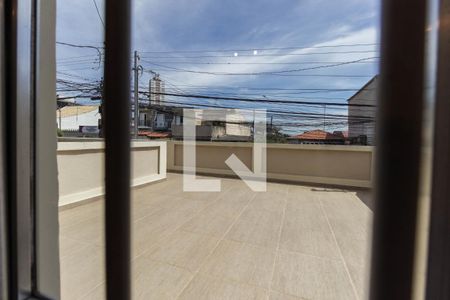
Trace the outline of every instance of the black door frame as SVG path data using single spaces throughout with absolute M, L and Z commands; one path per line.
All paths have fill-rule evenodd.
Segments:
M 8 247 L 9 277 L 8 291 L 10 297 L 15 296 L 19 299 L 25 299 L 31 295 L 34 288 L 33 281 L 35 266 L 33 262 L 34 216 L 33 206 L 34 198 L 34 130 L 34 109 L 35 105 L 34 90 L 34 80 L 35 26 L 35 2 L 30 0 L 22 1 L 5 1 L 5 61 L 5 75 L 9 80 L 5 81 L 6 142 L 7 192 L 8 232 Z
M 396 299 L 394 300 L 411 299 L 413 284 L 417 211 L 419 192 L 423 110 L 424 105 L 425 25 L 427 13 L 427 0 L 382 0 L 382 10 L 380 84 L 378 95 L 376 165 L 376 183 L 372 246 L 370 299 Z
M 436 85 L 434 129 L 433 165 L 431 191 L 430 224 L 428 251 L 428 263 L 426 285 L 426 299 L 432 300 L 445 299 L 450 299 L 450 185 L 449 181 L 450 177 L 450 62 L 449 58 L 450 52 L 450 0 L 440 0 L 439 15 L 440 24 L 438 34 L 437 72 Z
M 2 115 L 0 128 L 2 151 L 0 181 L 1 202 L 0 208 L 4 208 L 2 222 L 0 228 L 6 234 L 1 241 L 2 259 L 7 262 L 1 278 L 3 296 L 7 299 L 37 299 L 46 298 L 59 299 L 59 274 L 57 184 L 56 159 L 56 123 L 54 118 L 55 100 L 55 24 L 56 2 L 52 0 L 11 0 L 3 2 L 1 40 L 2 78 L 1 111 Z

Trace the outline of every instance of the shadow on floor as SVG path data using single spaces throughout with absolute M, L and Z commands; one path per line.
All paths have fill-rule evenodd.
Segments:
M 374 207 L 374 202 L 373 191 L 371 190 L 358 190 L 357 192 L 356 190 L 356 195 L 367 207 L 373 211 Z
M 336 188 L 313 188 L 310 190 L 318 192 L 334 192 L 332 193 L 341 192 L 345 193 L 347 192 L 351 192 L 355 193 L 356 197 L 360 199 L 369 209 L 373 211 L 374 207 L 374 203 L 373 190 L 371 189 L 348 190 L 344 189 Z

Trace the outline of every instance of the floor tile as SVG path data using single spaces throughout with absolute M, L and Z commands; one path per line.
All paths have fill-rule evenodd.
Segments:
M 277 247 L 282 219 L 282 214 L 280 213 L 272 212 L 264 210 L 256 210 L 249 208 L 247 208 L 238 219 L 225 237 L 225 239 L 244 242 L 274 249 Z
M 200 270 L 200 273 L 214 276 L 218 278 L 232 280 L 241 283 L 259 286 L 265 288 L 269 287 L 273 265 L 275 257 L 275 251 L 265 248 L 239 242 L 223 240 L 213 253 L 208 258 L 203 266 Z
M 364 265 L 368 259 L 369 255 L 371 236 L 371 227 L 372 213 L 355 197 L 349 193 L 340 193 L 339 198 L 335 195 L 323 196 L 321 200 L 323 206 L 323 210 L 328 219 L 342 253 L 346 262 L 355 265 Z
M 212 236 L 218 238 L 222 238 L 227 231 L 230 228 L 234 221 L 234 219 L 230 217 L 227 217 L 209 212 L 209 213 L 202 212 L 194 218 L 183 225 L 180 229 L 191 232 Z
M 133 261 L 132 292 L 132 298 L 139 300 L 147 300 L 154 299 L 158 300 L 167 299 L 175 299 L 182 291 L 192 278 L 192 274 L 186 270 L 175 266 L 150 260 L 143 257 L 139 257 Z
M 68 208 L 63 208 L 59 213 L 59 225 L 60 229 L 64 229 L 67 227 L 78 225 L 82 226 L 85 222 L 92 219 L 96 219 L 103 218 L 104 214 L 104 199 L 100 200 L 97 200 L 87 203 L 82 204 L 74 207 Z
M 182 175 L 169 173 L 166 181 L 133 189 L 132 196 L 132 217 L 133 299 L 202 299 L 279 299 L 294 300 L 317 299 L 354 299 L 356 294 L 363 300 L 367 293 L 367 270 L 364 266 L 367 262 L 371 228 L 372 212 L 356 196 L 355 192 L 340 189 L 269 183 L 267 193 L 254 193 L 240 179 L 222 179 L 222 193 L 183 193 Z M 103 226 L 104 200 L 99 200 L 60 211 L 60 250 L 62 299 L 105 299 Z
M 342 262 L 333 260 L 319 258 L 292 252 L 280 251 L 276 261 L 272 289 L 282 293 L 308 299 L 333 300 L 347 300 L 356 298 L 351 284 L 348 275 Z
M 143 253 L 154 250 L 159 247 L 164 238 L 175 231 L 180 226 L 191 218 L 192 218 L 192 213 L 187 211 L 164 209 L 155 214 L 143 218 L 133 223 L 132 230 L 132 258 L 140 255 Z
M 274 192 L 259 192 L 254 194 L 255 196 L 249 205 L 249 209 L 267 210 L 268 211 L 281 214 L 284 210 L 286 203 L 285 197 L 286 193 Z
M 251 199 L 251 197 L 246 197 L 246 201 L 241 200 L 237 201 L 233 201 L 220 199 L 203 210 L 202 213 L 220 216 L 228 218 L 236 218 L 243 210 L 247 205 Z
M 105 238 L 104 235 L 105 234 L 104 219 L 101 215 L 97 217 L 89 218 L 80 223 L 76 223 L 72 225 L 60 228 L 60 235 L 71 239 L 88 243 L 103 247 Z
M 61 296 L 63 300 L 82 299 L 82 296 L 100 284 L 105 280 L 104 271 L 104 250 L 99 247 L 89 245 L 85 245 L 80 247 L 69 255 L 65 256 L 60 260 L 61 288 Z
M 269 299 L 272 300 L 307 300 L 306 298 L 302 298 L 294 296 L 281 293 L 275 291 L 271 291 L 270 294 Z
M 160 247 L 154 251 L 146 252 L 143 256 L 154 260 L 164 262 L 187 269 L 192 272 L 198 270 L 201 265 L 218 244 L 219 239 L 203 235 L 178 230 L 165 239 Z
M 80 241 L 65 237 L 60 235 L 59 238 L 59 243 L 60 259 L 62 259 L 68 256 L 75 255 L 77 254 L 80 248 L 87 246 L 92 244 Z
M 261 288 L 235 282 L 221 280 L 217 278 L 209 277 L 202 275 L 197 275 L 183 292 L 179 299 L 190 300 L 188 299 L 197 300 L 222 299 L 237 300 L 250 300 L 252 299 L 257 300 L 261 299 L 262 300 L 268 299 L 268 295 L 267 291 Z
M 106 284 L 104 283 L 102 283 L 82 297 L 83 300 L 106 300 Z
M 326 218 L 319 206 L 310 205 L 312 206 L 305 206 L 304 209 L 292 210 L 286 210 L 284 220 L 280 241 L 280 249 L 285 250 L 294 251 L 306 254 L 335 259 L 340 258 L 339 250 L 334 239 L 332 231 L 331 231 Z
M 316 192 L 314 192 L 309 189 L 302 187 L 297 187 L 290 187 L 287 196 L 286 195 L 287 203 L 286 209 L 289 210 L 303 209 L 307 206 L 320 206 L 320 200 L 321 196 Z
M 369 270 L 370 270 L 369 266 L 354 265 L 347 263 L 347 267 L 349 271 L 350 275 L 351 278 L 355 286 L 357 292 L 360 299 L 368 299 L 369 281 Z

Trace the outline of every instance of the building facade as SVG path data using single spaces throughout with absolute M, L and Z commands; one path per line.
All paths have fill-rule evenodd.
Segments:
M 149 95 L 150 105 L 161 105 L 164 103 L 165 83 L 159 76 L 159 74 L 156 74 L 149 82 Z
M 66 130 L 71 131 L 80 130 L 80 127 L 98 127 L 101 116 L 98 106 L 83 106 L 78 105 L 74 106 L 67 106 L 57 109 L 56 114 L 56 122 L 60 130 Z
M 375 122 L 377 98 L 377 92 L 379 81 L 378 74 L 368 82 L 358 91 L 354 95 L 348 99 L 348 104 L 365 105 L 372 105 L 375 107 L 370 107 L 348 106 L 348 134 L 349 138 L 353 144 L 375 145 Z

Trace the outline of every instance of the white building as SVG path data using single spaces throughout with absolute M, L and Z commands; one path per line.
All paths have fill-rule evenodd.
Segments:
M 205 118 L 203 114 L 205 113 L 214 114 L 216 110 L 210 110 L 196 109 L 197 114 L 194 122 L 196 126 L 196 137 L 198 140 L 227 141 L 251 141 L 253 134 L 251 121 L 246 120 L 244 116 L 237 113 L 229 112 L 226 115 L 224 121 L 224 114 L 223 110 L 217 110 L 217 121 L 211 121 L 211 118 Z M 177 139 L 183 138 L 183 114 L 181 110 L 175 116 L 172 123 L 172 136 Z
M 165 82 L 160 78 L 158 74 L 156 74 L 149 82 L 150 104 L 155 105 L 160 105 L 164 103 L 164 99 L 165 87 Z
M 374 145 L 375 131 L 375 127 L 376 107 L 368 107 L 348 106 L 348 137 L 353 140 L 357 139 L 357 138 L 361 140 L 366 139 L 368 145 Z M 377 93 L 379 77 L 375 76 L 358 91 L 353 96 L 348 99 L 348 104 L 360 104 L 377 106 Z
M 56 110 L 56 120 L 58 127 L 62 130 L 79 130 L 80 126 L 98 126 L 101 117 L 98 106 L 66 106 Z

